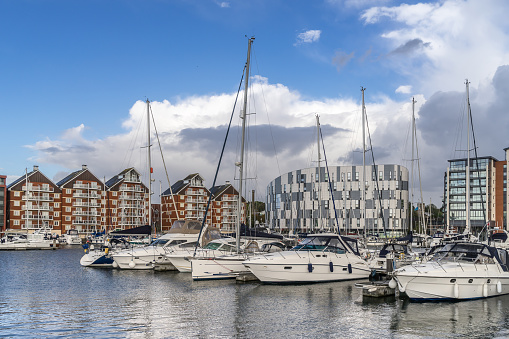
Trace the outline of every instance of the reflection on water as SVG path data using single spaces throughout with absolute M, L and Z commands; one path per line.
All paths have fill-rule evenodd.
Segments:
M 238 284 L 233 281 L 210 281 L 192 282 L 191 275 L 172 272 L 157 272 L 83 268 L 78 264 L 83 251 L 77 248 L 64 248 L 56 251 L 0 252 L 0 333 L 2 337 L 30 337 L 157 338 L 186 337 L 291 338 L 298 337 L 321 338 L 325 337 L 340 338 L 410 337 L 445 338 L 461 337 L 476 338 L 509 336 L 509 296 L 455 303 L 410 303 L 407 299 L 393 298 L 363 300 L 359 289 L 354 288 L 353 282 L 282 286 L 254 283 Z

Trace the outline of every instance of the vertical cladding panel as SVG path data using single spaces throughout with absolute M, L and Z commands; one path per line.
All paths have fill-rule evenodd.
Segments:
M 294 180 L 293 182 L 293 172 L 289 172 L 288 175 L 287 185 L 288 184 L 293 184 Z
M 281 176 L 274 180 L 274 184 L 275 194 L 280 194 L 282 191 L 282 187 L 281 183 L 282 179 Z
M 326 182 L 325 178 L 326 168 L 324 167 L 320 167 L 320 182 Z

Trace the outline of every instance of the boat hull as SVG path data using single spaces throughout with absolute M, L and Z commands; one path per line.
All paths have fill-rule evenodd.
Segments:
M 192 280 L 209 280 L 230 279 L 234 279 L 240 275 L 249 273 L 249 269 L 242 264 L 248 258 L 243 255 L 234 255 L 232 256 L 209 258 L 191 259 L 192 275 Z
M 359 257 L 348 253 L 341 254 L 307 251 L 284 251 L 258 257 L 252 259 L 244 262 L 244 264 L 261 282 L 268 283 L 282 284 L 297 283 L 312 283 L 364 279 L 369 278 L 370 270 L 366 262 Z
M 496 264 L 463 265 L 459 263 L 445 264 L 447 265 L 428 264 L 408 266 L 397 271 L 395 277 L 400 292 L 404 292 L 411 300 L 420 301 L 453 300 L 464 300 L 485 298 L 507 294 L 509 293 L 509 272 L 504 272 L 498 269 Z
M 92 253 L 87 253 L 80 259 L 80 263 L 82 266 L 89 267 L 112 267 L 114 261 L 112 257 L 105 254 L 104 253 L 104 252 L 99 254 L 91 252 Z

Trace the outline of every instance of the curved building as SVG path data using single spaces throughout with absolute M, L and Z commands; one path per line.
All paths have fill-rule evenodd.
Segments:
M 315 167 L 297 170 L 284 174 L 270 182 L 267 187 L 266 208 L 266 221 L 269 227 L 284 232 L 308 232 L 331 231 L 336 227 L 335 216 L 335 211 L 341 232 L 360 234 L 366 233 L 370 234 L 382 232 L 384 228 L 388 231 L 407 231 L 409 169 L 399 165 L 369 165 L 363 170 L 363 166 L 330 166 L 327 171 L 325 167 Z M 365 188 L 365 198 L 362 193 L 363 172 L 366 173 Z M 363 216 L 365 205 L 365 219 Z

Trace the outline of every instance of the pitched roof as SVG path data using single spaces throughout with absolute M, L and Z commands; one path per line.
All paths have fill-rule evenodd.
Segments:
M 62 179 L 58 182 L 55 184 L 60 187 L 64 185 L 64 184 L 68 182 L 80 174 L 85 170 L 83 168 L 82 170 L 76 171 L 71 173 Z
M 26 180 L 28 176 L 29 177 L 37 171 L 32 171 L 28 173 L 27 174 L 22 176 L 11 183 L 7 186 L 7 190 L 8 189 L 17 184 L 23 180 Z
M 179 180 L 171 186 L 171 191 L 169 188 L 162 193 L 163 196 L 174 194 L 179 194 L 179 192 L 186 188 L 190 185 L 189 181 L 183 180 Z

